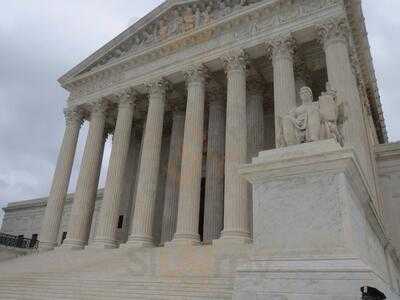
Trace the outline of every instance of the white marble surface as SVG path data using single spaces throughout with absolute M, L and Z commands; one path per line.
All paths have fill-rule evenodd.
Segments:
M 367 200 L 369 196 L 355 152 L 351 149 L 343 148 L 331 140 L 323 141 L 263 152 L 249 165 L 243 167 L 240 172 L 253 183 L 254 201 L 254 238 L 255 252 L 249 263 L 239 268 L 239 272 L 236 299 L 334 299 L 335 295 L 340 295 L 340 299 L 359 299 L 359 288 L 364 285 L 375 286 L 389 296 L 388 299 L 399 299 L 399 290 L 396 281 L 400 273 L 398 268 L 387 254 L 384 233 L 373 210 L 372 202 Z

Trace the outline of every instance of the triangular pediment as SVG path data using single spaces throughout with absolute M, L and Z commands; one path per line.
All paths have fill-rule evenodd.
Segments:
M 59 83 L 63 84 L 82 74 L 95 70 L 132 54 L 157 45 L 182 34 L 186 34 L 224 18 L 245 7 L 265 0 L 176 0 L 168 0 L 163 3 L 119 35 L 75 67 L 59 79 Z

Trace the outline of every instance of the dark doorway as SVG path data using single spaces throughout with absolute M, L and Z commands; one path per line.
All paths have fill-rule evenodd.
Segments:
M 16 243 L 16 247 L 19 248 L 21 248 L 23 243 L 24 237 L 24 235 L 18 235 Z
M 61 242 L 62 245 L 67 236 L 67 232 L 63 232 Z
M 205 178 L 202 178 L 201 183 L 200 203 L 199 220 L 199 227 L 198 229 L 200 237 L 200 240 L 203 241 L 203 237 L 204 229 L 203 231 L 204 223 L 204 218 L 205 200 L 205 185 L 206 181 Z
M 362 300 L 382 300 L 386 299 L 386 297 L 383 293 L 373 287 L 365 286 L 361 288 L 362 296 Z
M 37 245 L 36 244 L 38 239 L 38 234 L 32 234 L 32 237 L 30 242 L 30 246 L 28 247 L 33 248 Z
M 120 229 L 123 227 L 124 216 L 122 215 L 120 215 L 118 220 L 118 224 L 117 228 Z

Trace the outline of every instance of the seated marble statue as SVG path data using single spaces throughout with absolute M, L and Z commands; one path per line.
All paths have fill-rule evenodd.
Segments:
M 340 119 L 340 108 L 337 103 L 336 92 L 330 89 L 329 83 L 327 86 L 327 92 L 322 94 L 317 101 L 313 101 L 313 95 L 312 90 L 308 87 L 304 87 L 300 89 L 300 97 L 303 103 L 298 107 L 294 109 L 281 119 L 282 132 L 283 146 L 287 146 L 312 142 L 320 140 L 333 138 L 343 145 L 343 139 L 339 129 L 338 122 Z

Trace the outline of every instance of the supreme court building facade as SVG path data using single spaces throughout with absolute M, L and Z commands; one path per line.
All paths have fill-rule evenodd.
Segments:
M 210 248 L 230 256 L 233 248 L 238 259 L 230 262 L 231 298 L 240 299 L 334 299 L 359 299 L 361 286 L 375 287 L 391 299 L 400 299 L 400 230 L 398 216 L 400 205 L 395 190 L 400 181 L 399 146 L 388 141 L 360 0 L 247 0 L 204 1 L 170 0 L 162 4 L 59 79 L 60 84 L 70 92 L 65 111 L 66 126 L 49 198 L 10 204 L 7 208 L 2 231 L 13 234 L 38 235 L 42 260 L 48 255 L 75 255 L 98 251 L 105 254 L 120 251 L 160 251 L 205 251 Z M 84 121 L 90 124 L 75 194 L 67 194 L 80 128 Z M 104 191 L 98 185 L 105 141 L 112 137 L 112 148 Z M 211 267 L 208 276 L 228 275 Z M 36 219 L 28 226 L 22 225 L 32 213 Z M 178 273 L 190 276 L 198 271 L 185 270 Z M 208 299 L 221 299 L 214 295 Z

